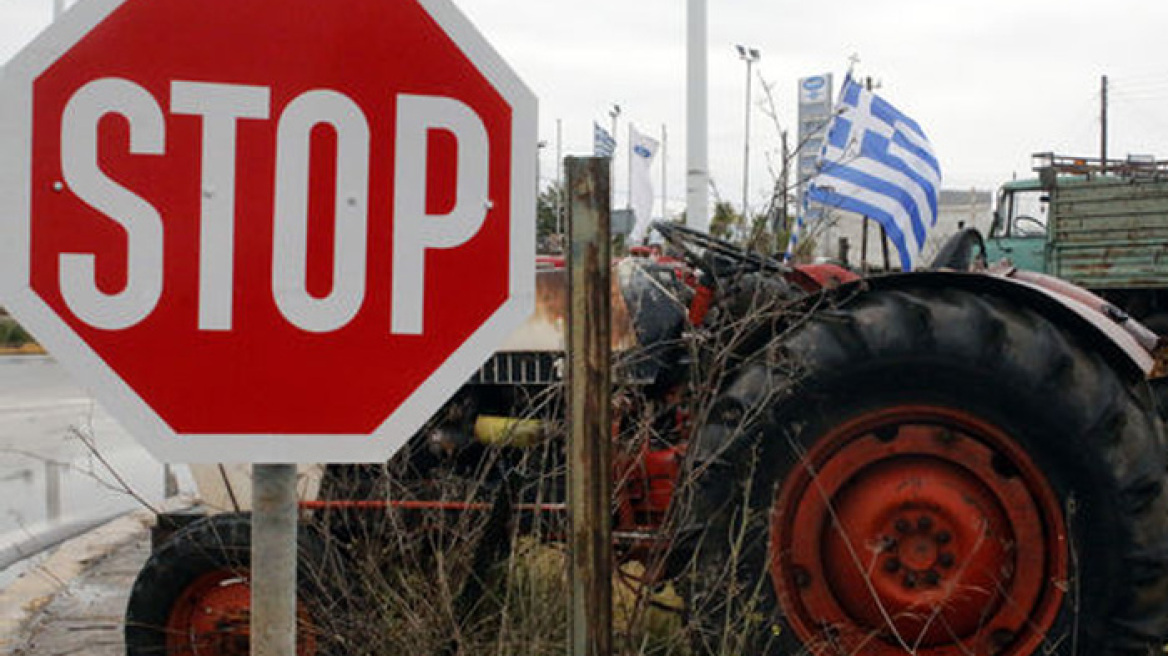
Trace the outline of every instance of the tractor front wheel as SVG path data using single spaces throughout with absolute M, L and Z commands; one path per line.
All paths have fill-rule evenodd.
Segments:
M 140 571 L 133 587 L 126 611 L 125 634 L 127 656 L 248 656 L 250 647 L 250 516 L 243 514 L 222 514 L 201 520 L 176 533 L 154 552 Z M 328 647 L 331 643 L 322 630 L 324 609 L 332 605 L 325 591 L 338 576 L 335 556 L 331 557 L 305 527 L 301 527 L 298 547 L 297 656 L 321 656 L 328 653 L 345 653 Z

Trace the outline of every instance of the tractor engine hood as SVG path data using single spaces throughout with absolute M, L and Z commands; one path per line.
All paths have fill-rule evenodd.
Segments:
M 611 295 L 611 347 L 614 353 L 626 352 L 643 345 L 650 345 L 679 336 L 684 325 L 689 291 L 680 279 L 681 264 L 637 258 L 629 258 L 614 262 Z M 566 338 L 568 298 L 568 280 L 566 268 L 558 267 L 537 270 L 536 279 L 536 306 L 533 315 L 500 347 L 499 352 L 564 352 Z

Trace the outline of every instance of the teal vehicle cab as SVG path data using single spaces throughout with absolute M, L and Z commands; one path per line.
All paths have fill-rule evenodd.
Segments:
M 1071 157 L 1046 153 L 1033 155 L 1036 178 L 1010 181 L 1001 187 L 986 249 L 990 263 L 1006 259 L 1020 269 L 1048 273 L 1095 292 L 1162 335 L 1168 334 L 1168 161 L 1133 157 L 1123 160 Z

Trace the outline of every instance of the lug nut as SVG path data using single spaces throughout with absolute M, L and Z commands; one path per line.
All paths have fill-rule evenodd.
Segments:
M 940 576 L 938 572 L 931 569 L 926 571 L 923 575 L 924 582 L 928 585 L 932 586 L 936 586 L 940 580 Z
M 953 566 L 955 560 L 953 554 L 948 552 L 942 552 L 938 557 L 938 564 L 945 568 L 949 568 Z
M 917 580 L 915 572 L 910 571 L 905 574 L 902 582 L 903 582 L 904 587 L 911 589 L 916 587 Z
M 1001 653 L 1015 638 L 1014 632 L 1005 628 L 1000 628 L 994 630 L 989 637 L 989 642 L 993 653 Z
M 792 568 L 793 574 L 793 578 L 797 587 L 802 588 L 807 588 L 811 583 L 811 576 L 808 570 L 801 566 L 796 566 Z
M 891 573 L 897 572 L 901 568 L 901 564 L 899 560 L 895 558 L 890 558 L 884 561 L 883 568 L 886 572 Z
M 897 531 L 901 533 L 908 533 L 911 529 L 911 523 L 907 519 L 902 518 L 895 520 L 894 526 Z
M 933 521 L 931 517 L 926 515 L 920 517 L 917 522 L 917 526 L 919 530 L 924 531 L 928 531 L 933 525 Z
M 950 542 L 952 538 L 951 534 L 947 531 L 942 530 L 936 534 L 935 539 L 937 543 L 942 545 L 946 544 Z

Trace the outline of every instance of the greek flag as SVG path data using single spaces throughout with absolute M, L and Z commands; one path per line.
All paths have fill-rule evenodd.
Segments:
M 908 271 L 912 269 L 929 232 L 937 222 L 937 199 L 941 181 L 941 170 L 928 140 L 918 124 L 881 98 L 863 88 L 849 77 L 845 82 L 820 155 L 819 172 L 809 185 L 807 196 L 809 200 L 869 217 L 879 222 L 899 252 L 902 269 Z
M 594 146 L 594 156 L 599 157 L 613 157 L 616 146 L 615 138 L 606 130 L 594 122 L 593 138 Z

